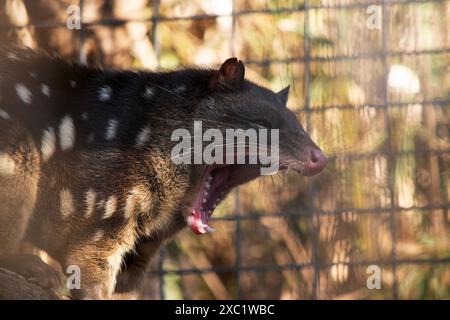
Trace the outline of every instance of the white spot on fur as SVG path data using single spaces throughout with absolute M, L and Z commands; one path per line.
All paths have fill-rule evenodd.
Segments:
M 38 76 L 36 72 L 31 72 L 29 73 L 32 78 L 37 79 Z
M 68 150 L 73 148 L 75 140 L 75 130 L 72 118 L 68 115 L 66 115 L 62 120 L 60 125 L 59 128 L 60 142 L 61 148 L 63 151 Z
M 149 99 L 153 97 L 154 93 L 154 88 L 147 86 L 146 85 L 143 95 L 146 99 Z
M 49 86 L 45 84 L 41 84 L 41 91 L 45 96 L 50 97 L 51 93 L 50 87 Z
M 9 114 L 5 111 L 1 109 L 0 110 L 0 118 L 7 120 L 11 119 L 10 118 Z
M 48 127 L 50 128 L 44 130 L 41 142 L 41 150 L 42 156 L 44 161 L 46 161 L 54 154 L 56 146 L 56 138 L 54 130 L 52 127 Z
M 14 174 L 16 169 L 16 165 L 15 162 L 8 154 L 1 152 L 0 155 L 0 176 L 10 176 Z
M 137 199 L 136 197 L 133 193 L 129 195 L 126 200 L 124 214 L 125 212 L 125 218 L 127 218 L 128 219 L 132 217 L 135 211 L 137 204 Z
M 147 126 L 142 129 L 141 130 L 137 136 L 136 140 L 136 144 L 137 146 L 141 146 L 145 144 L 149 139 L 150 135 L 150 128 Z
M 103 217 L 103 219 L 107 219 L 109 218 L 116 212 L 117 208 L 117 197 L 115 196 L 110 196 L 106 202 L 105 205 L 105 211 Z
M 88 218 L 92 215 L 95 209 L 96 197 L 96 193 L 91 189 L 89 189 L 85 194 L 85 207 L 86 205 L 85 217 Z
M 98 92 L 98 99 L 103 102 L 110 100 L 112 94 L 112 90 L 111 87 L 107 86 L 103 86 L 105 87 L 101 87 Z
M 108 122 L 108 126 L 107 126 L 105 135 L 105 139 L 109 141 L 114 139 L 116 137 L 118 124 L 119 124 L 117 120 L 113 119 L 110 119 Z
M 127 219 L 131 218 L 134 214 L 137 209 L 139 212 L 146 213 L 150 211 L 151 202 L 151 198 L 149 193 L 147 189 L 143 186 L 135 186 L 129 193 L 125 205 L 125 216 Z
M 63 188 L 60 193 L 60 211 L 63 217 L 67 217 L 73 214 L 75 210 L 73 196 L 69 189 Z
M 22 101 L 27 104 L 31 104 L 32 100 L 32 94 L 30 90 L 23 84 L 21 83 L 19 83 L 15 85 L 15 89 L 17 94 Z
M 102 230 L 97 230 L 94 235 L 93 239 L 91 239 L 95 242 L 96 242 L 100 241 L 103 237 L 104 235 L 104 231 Z
M 88 112 L 83 112 L 81 115 L 82 120 L 86 121 L 86 119 L 87 121 L 89 117 Z
M 70 85 L 73 89 L 74 88 L 77 86 L 77 82 L 73 80 L 70 81 Z

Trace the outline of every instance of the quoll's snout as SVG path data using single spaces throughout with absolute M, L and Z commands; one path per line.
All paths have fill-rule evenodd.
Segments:
M 321 172 L 326 166 L 327 162 L 327 158 L 325 155 L 319 148 L 315 147 L 307 147 L 305 151 L 306 156 L 307 154 L 307 159 L 304 164 L 305 168 L 304 175 L 308 176 L 312 176 Z

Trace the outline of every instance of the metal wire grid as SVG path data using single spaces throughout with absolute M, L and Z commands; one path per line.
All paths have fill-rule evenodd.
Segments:
M 389 6 L 416 3 L 441 3 L 447 0 L 393 0 L 365 1 L 354 3 L 319 5 L 311 4 L 309 0 L 304 0 L 303 4 L 287 8 L 241 10 L 236 12 L 234 0 L 231 14 L 212 15 L 204 14 L 185 16 L 165 16 L 160 14 L 160 0 L 152 0 L 152 16 L 148 19 L 131 19 L 103 18 L 97 21 L 81 22 L 79 33 L 80 48 L 79 52 L 80 62 L 83 55 L 86 28 L 97 26 L 116 26 L 131 22 L 152 22 L 152 41 L 159 65 L 161 42 L 158 36 L 158 27 L 160 22 L 171 21 L 215 19 L 221 17 L 232 17 L 232 31 L 229 51 L 231 55 L 235 54 L 234 41 L 236 17 L 255 14 L 266 14 L 271 15 L 285 13 L 304 12 L 304 56 L 298 56 L 281 59 L 273 59 L 245 60 L 246 65 L 264 66 L 271 64 L 287 64 L 297 62 L 303 63 L 305 67 L 304 82 L 304 107 L 297 111 L 306 113 L 306 128 L 309 133 L 311 126 L 311 114 L 332 109 L 358 109 L 366 106 L 342 105 L 324 105 L 311 108 L 310 103 L 309 87 L 311 83 L 310 63 L 318 61 L 349 61 L 361 59 L 382 59 L 384 82 L 382 104 L 371 104 L 370 107 L 382 110 L 388 142 L 392 142 L 388 110 L 389 106 L 406 107 L 411 104 L 450 105 L 450 99 L 427 100 L 406 102 L 389 100 L 387 84 L 388 67 L 387 58 L 393 56 L 420 56 L 430 54 L 450 53 L 450 48 L 407 51 L 389 51 L 389 35 L 387 25 L 389 17 Z M 159 297 L 165 299 L 165 288 L 164 277 L 169 274 L 179 275 L 232 272 L 236 274 L 236 298 L 241 300 L 241 273 L 251 271 L 256 272 L 290 270 L 299 270 L 303 268 L 313 268 L 314 274 L 312 289 L 312 299 L 319 299 L 318 290 L 320 283 L 320 269 L 338 265 L 334 262 L 323 262 L 318 259 L 318 218 L 322 215 L 332 215 L 350 212 L 361 214 L 369 214 L 390 213 L 390 230 L 392 238 L 391 260 L 360 260 L 342 261 L 338 264 L 352 266 L 365 266 L 373 264 L 381 266 L 390 266 L 393 272 L 392 299 L 399 299 L 396 272 L 398 265 L 450 264 L 450 257 L 418 259 L 397 259 L 395 216 L 402 211 L 417 210 L 450 209 L 450 203 L 434 204 L 424 206 L 400 207 L 395 205 L 395 198 L 393 158 L 400 155 L 439 155 L 450 154 L 450 150 L 398 151 L 390 144 L 386 151 L 370 153 L 347 153 L 331 155 L 330 159 L 345 159 L 349 160 L 371 158 L 384 154 L 388 160 L 388 187 L 390 202 L 389 207 L 357 208 L 342 208 L 331 210 L 325 210 L 315 207 L 313 201 L 309 201 L 307 210 L 300 212 L 285 212 L 279 213 L 255 212 L 242 215 L 240 211 L 240 202 L 238 189 L 235 193 L 234 214 L 212 218 L 217 221 L 236 221 L 235 234 L 235 246 L 236 260 L 234 266 L 215 266 L 211 268 L 164 269 L 165 249 L 160 250 L 158 261 L 158 271 L 150 272 L 150 274 L 159 276 Z M 344 10 L 355 8 L 366 8 L 370 5 L 380 5 L 382 9 L 382 50 L 351 55 L 311 56 L 309 30 L 309 14 L 311 10 L 322 9 Z M 258 220 L 264 217 L 306 217 L 312 218 L 309 234 L 312 240 L 312 256 L 310 262 L 282 264 L 244 266 L 241 262 L 241 220 Z M 41 23 L 18 26 L 0 26 L 2 28 L 54 28 L 66 26 L 62 22 L 46 21 Z M 308 186 L 308 199 L 313 199 L 316 190 L 313 180 Z M 80 11 L 83 12 L 84 0 L 79 0 Z

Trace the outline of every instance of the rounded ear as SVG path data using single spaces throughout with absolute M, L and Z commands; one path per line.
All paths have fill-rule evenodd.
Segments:
M 289 95 L 290 85 L 289 85 L 283 89 L 277 93 L 276 93 L 278 97 L 279 98 L 281 103 L 285 106 L 286 106 L 288 99 Z
M 244 82 L 245 72 L 245 66 L 241 61 L 236 58 L 229 58 L 222 64 L 219 70 L 215 73 L 213 78 L 211 82 L 211 88 L 214 90 L 233 90 L 238 89 L 242 86 Z

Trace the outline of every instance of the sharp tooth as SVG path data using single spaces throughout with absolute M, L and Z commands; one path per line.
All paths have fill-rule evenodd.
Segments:
M 206 232 L 208 232 L 208 233 L 216 231 L 215 229 L 206 224 L 203 225 L 203 226 Z
M 209 190 L 210 186 L 211 186 L 210 183 L 211 182 L 206 181 L 205 184 L 205 189 L 208 190 Z
M 203 198 L 202 203 L 205 204 L 207 200 L 205 199 L 207 198 Z
M 212 181 L 212 177 L 210 174 L 207 178 L 207 182 L 210 183 Z

